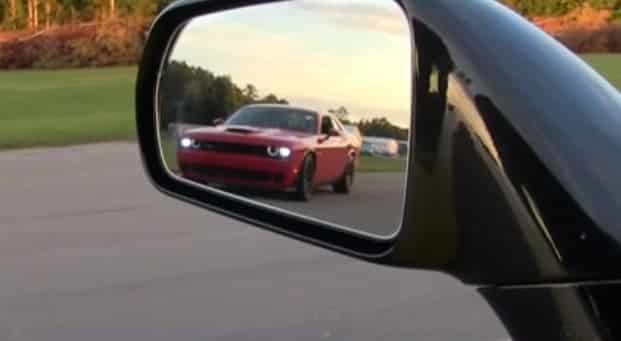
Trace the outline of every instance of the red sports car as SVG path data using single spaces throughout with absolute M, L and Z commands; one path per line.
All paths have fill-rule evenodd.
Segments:
M 270 190 L 292 192 L 297 199 L 305 201 L 310 199 L 314 186 L 331 185 L 336 192 L 348 194 L 353 183 L 356 160 L 359 154 L 359 148 L 350 135 L 346 134 L 340 121 L 330 114 L 323 114 L 310 110 L 286 105 L 256 104 L 243 107 L 218 126 L 193 129 L 186 131 L 178 141 L 177 155 L 182 176 L 194 181 L 238 187 L 249 187 Z

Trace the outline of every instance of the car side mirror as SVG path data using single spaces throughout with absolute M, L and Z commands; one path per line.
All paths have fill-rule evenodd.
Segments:
M 223 118 L 215 118 L 212 122 L 214 126 L 222 125 L 225 121 Z
M 217 1 L 175 1 L 153 22 L 143 55 L 136 86 L 138 140 L 145 169 L 155 187 L 167 195 L 274 232 L 362 260 L 392 266 L 443 271 L 467 283 L 486 286 L 515 285 L 615 278 L 619 270 L 600 261 L 620 254 L 621 150 L 621 94 L 569 50 L 527 21 L 495 1 L 345 1 L 337 3 L 257 0 Z M 312 106 L 350 105 L 364 130 L 365 145 L 386 139 L 410 142 L 403 157 L 362 156 L 358 166 L 345 156 L 353 151 L 317 143 L 319 115 Z M 209 126 L 209 110 L 235 110 L 232 117 L 242 128 L 224 131 Z M 197 125 L 178 136 L 167 134 L 168 123 Z M 280 31 L 294 19 L 303 27 L 281 38 Z M 269 115 L 281 115 L 291 124 L 285 127 L 270 124 Z M 258 27 L 255 18 L 269 18 Z M 321 64 L 312 58 L 321 55 Z M 360 117 L 364 111 L 374 115 Z
M 335 128 L 331 128 L 328 132 L 328 137 L 339 137 L 341 136 L 340 132 L 336 129 Z

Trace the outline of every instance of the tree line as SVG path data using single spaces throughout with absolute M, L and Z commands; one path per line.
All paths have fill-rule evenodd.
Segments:
M 409 134 L 409 130 L 395 125 L 390 122 L 386 117 L 379 116 L 379 117 L 368 119 L 363 119 L 356 123 L 361 132 L 363 136 L 372 136 L 377 137 L 392 138 L 398 140 L 408 140 Z
M 190 65 L 183 61 L 171 61 L 165 68 L 162 75 L 159 92 L 159 99 L 160 125 L 161 129 L 167 129 L 170 123 L 180 123 L 206 125 L 212 125 L 216 118 L 225 118 L 245 105 L 258 103 L 289 104 L 287 100 L 272 93 L 261 95 L 258 88 L 254 84 L 238 85 L 227 75 L 217 75 L 202 67 Z M 364 119 L 354 123 L 348 119 L 349 111 L 343 106 L 328 110 L 339 118 L 343 123 L 357 125 L 363 135 L 407 140 L 409 131 L 393 124 L 385 117 L 378 114 L 378 118 Z
M 171 61 L 166 67 L 163 73 L 159 92 L 160 94 L 159 103 L 161 128 L 167 128 L 170 123 L 185 123 L 207 125 L 212 125 L 215 118 L 225 118 L 243 106 L 256 103 L 288 104 L 287 100 L 271 93 L 261 96 L 257 87 L 251 83 L 241 87 L 234 83 L 229 75 L 217 75 L 201 67 L 188 65 L 185 61 Z
M 0 0 L 0 26 L 4 29 L 17 30 L 24 29 L 37 30 L 47 28 L 56 24 L 60 24 L 92 21 L 98 19 L 113 18 L 126 15 L 150 17 L 172 0 Z M 619 17 L 621 16 L 621 0 L 498 0 L 527 16 L 556 16 L 565 14 L 588 3 L 596 9 L 609 9 Z
M 393 124 L 385 116 L 379 115 L 375 117 L 367 119 L 362 119 L 358 121 L 352 121 L 349 117 L 349 110 L 343 106 L 327 110 L 340 120 L 343 124 L 354 125 L 358 127 L 363 136 L 368 136 L 390 138 L 401 140 L 407 140 L 409 135 L 409 130 Z
M 128 16 L 151 17 L 172 0 L 0 0 L 0 28 L 7 30 L 30 30 L 35 31 L 47 29 L 54 25 L 61 25 L 71 23 L 80 23 L 106 19 L 114 19 L 119 17 Z
M 139 60 L 148 28 L 153 17 L 172 0 L 0 0 L 0 69 L 10 69 L 92 67 L 135 64 Z M 604 8 L 613 11 L 613 18 L 621 23 L 621 0 L 499 0 L 527 16 L 552 16 L 561 15 L 587 3 L 596 8 Z M 596 31 L 584 30 L 557 35 L 558 39 L 575 52 L 621 52 L 621 25 L 610 25 Z M 15 31 L 17 34 L 7 34 L 3 31 Z
M 173 0 L 0 0 L 0 69 L 47 69 L 125 65 L 136 64 L 140 58 L 145 41 L 146 33 L 155 14 Z M 17 34 L 6 34 L 6 31 L 13 31 Z
M 7 30 L 20 30 L 25 29 L 37 31 L 37 30 L 49 28 L 53 25 L 60 25 L 68 23 L 83 22 L 129 15 L 133 16 L 150 17 L 160 10 L 173 0 L 0 0 L 0 28 Z M 588 4 L 597 9 L 608 9 L 614 13 L 616 18 L 621 18 L 621 0 L 498 0 L 527 16 L 556 16 L 565 14 L 577 8 Z
M 524 15 L 529 17 L 540 16 L 558 16 L 566 14 L 582 6 L 589 5 L 596 9 L 604 9 L 611 10 L 613 13 L 615 18 L 621 18 L 621 0 L 500 0 L 500 1 Z

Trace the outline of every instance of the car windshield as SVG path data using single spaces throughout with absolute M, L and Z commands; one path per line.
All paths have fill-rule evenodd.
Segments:
M 242 125 L 265 128 L 275 128 L 310 133 L 315 133 L 317 128 L 317 115 L 313 112 L 302 110 L 286 108 L 270 107 L 245 107 L 240 110 L 229 118 L 226 123 L 230 125 Z

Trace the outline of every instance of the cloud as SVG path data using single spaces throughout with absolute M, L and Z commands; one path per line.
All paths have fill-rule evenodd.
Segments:
M 337 23 L 355 28 L 359 28 L 399 35 L 405 35 L 409 34 L 408 24 L 400 7 L 395 3 L 380 6 L 373 2 L 363 2 L 361 1 L 354 3 L 350 1 L 336 1 L 300 0 L 290 3 L 296 8 L 321 15 Z M 381 2 L 388 3 L 391 1 Z

